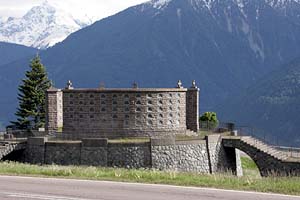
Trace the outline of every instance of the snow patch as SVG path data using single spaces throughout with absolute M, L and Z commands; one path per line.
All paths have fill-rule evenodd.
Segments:
M 248 23 L 243 19 L 241 19 L 242 24 L 241 29 L 244 33 L 245 34 L 247 35 L 250 31 L 250 27 Z
M 260 16 L 259 8 L 257 8 L 256 11 L 256 20 L 258 20 Z
M 245 12 L 244 7 L 245 7 L 244 0 L 235 0 L 235 2 L 243 16 L 246 18 L 247 18 L 247 16 Z
M 182 10 L 178 8 L 177 11 L 177 16 L 180 21 L 181 19 L 181 15 L 182 17 L 181 11 Z
M 173 0 L 154 0 L 150 1 L 150 3 L 153 7 L 154 8 L 158 9 L 162 9 L 168 6 L 168 4 Z
M 249 45 L 252 50 L 258 55 L 259 55 L 264 62 L 265 58 L 265 54 L 263 48 L 264 48 L 263 45 L 262 41 L 259 35 L 257 35 L 258 39 L 260 40 L 261 46 L 257 43 L 256 44 L 256 39 L 255 41 L 254 36 L 252 32 L 250 32 L 250 34 L 248 36 Z
M 224 13 L 226 18 L 227 26 L 227 28 L 228 32 L 232 33 L 233 31 L 233 30 L 232 26 L 233 28 L 232 24 L 229 14 L 228 14 L 226 9 L 224 9 Z

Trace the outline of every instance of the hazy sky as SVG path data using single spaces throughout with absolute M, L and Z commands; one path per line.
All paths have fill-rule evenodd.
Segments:
M 101 18 L 111 15 L 128 7 L 147 1 L 148 0 L 48 0 L 48 2 L 70 12 L 75 16 L 81 16 L 86 14 L 90 17 Z M 20 17 L 24 15 L 32 6 L 39 5 L 46 0 L 0 0 L 0 16 L 5 17 Z

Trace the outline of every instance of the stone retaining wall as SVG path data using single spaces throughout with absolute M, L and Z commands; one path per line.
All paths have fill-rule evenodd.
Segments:
M 47 164 L 53 164 L 70 165 L 77 165 L 81 164 L 81 142 L 47 142 L 45 148 L 45 159 L 44 163 Z
M 151 139 L 151 142 L 137 143 L 109 143 L 107 139 L 85 139 L 75 142 L 66 141 L 54 142 L 49 142 L 45 139 L 39 138 L 31 138 L 29 140 L 26 152 L 26 161 L 30 163 L 70 165 L 87 165 L 109 167 L 142 168 L 152 168 L 162 170 L 170 170 L 186 172 L 211 173 L 220 172 L 229 169 L 234 171 L 236 167 L 235 155 L 229 154 L 224 149 L 220 141 L 219 136 L 206 137 L 206 140 L 179 141 L 175 141 L 174 137 L 167 138 Z M 234 162 L 228 162 L 231 160 L 228 156 L 234 157 Z
M 209 173 L 209 166 L 207 149 L 205 140 L 177 142 L 173 138 L 173 142 L 168 141 L 163 144 L 160 140 L 158 144 L 156 140 L 152 140 L 151 150 L 152 162 L 152 167 L 161 170 L 171 170 L 187 172 L 192 172 Z
M 108 166 L 124 167 L 129 168 L 150 168 L 150 148 L 149 143 L 142 143 L 140 144 L 110 144 L 108 148 Z

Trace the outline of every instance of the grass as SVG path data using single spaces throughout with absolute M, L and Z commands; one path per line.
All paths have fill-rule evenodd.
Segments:
M 54 177 L 77 179 L 102 180 L 126 182 L 151 183 L 156 184 L 166 184 L 182 186 L 210 187 L 228 189 L 254 191 L 296 195 L 300 195 L 300 177 L 290 177 L 282 178 L 274 177 L 266 178 L 246 176 L 241 178 L 238 178 L 229 174 L 216 174 L 212 175 L 204 174 L 169 172 L 164 172 L 155 170 L 139 169 L 141 170 L 131 169 L 107 168 L 95 167 L 73 166 L 61 166 L 53 165 L 43 166 L 33 165 L 11 162 L 2 162 L 0 165 L 0 174 L 5 175 L 20 175 L 31 176 Z M 251 167 L 254 165 L 247 161 L 243 165 Z
M 252 159 L 248 157 L 242 156 L 241 159 L 242 165 L 244 176 L 249 177 L 258 178 L 260 177 L 260 173 L 258 168 L 257 167 L 255 163 Z

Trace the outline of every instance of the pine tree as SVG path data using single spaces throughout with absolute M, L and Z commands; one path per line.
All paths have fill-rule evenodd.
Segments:
M 37 129 L 44 126 L 45 122 L 45 94 L 46 90 L 50 88 L 50 82 L 48 79 L 47 74 L 45 68 L 41 62 L 40 58 L 38 55 L 32 59 L 30 65 L 30 70 L 25 73 L 26 78 L 22 80 L 22 84 L 18 87 L 19 91 L 18 97 L 19 103 L 19 107 L 16 113 L 17 121 L 11 123 L 18 129 L 24 130 Z

